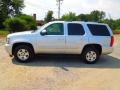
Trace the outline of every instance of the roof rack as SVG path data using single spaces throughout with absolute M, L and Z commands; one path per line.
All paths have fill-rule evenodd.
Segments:
M 84 21 L 71 21 L 74 22 L 86 22 Z
M 97 22 L 93 22 L 87 21 L 87 23 L 99 23 Z

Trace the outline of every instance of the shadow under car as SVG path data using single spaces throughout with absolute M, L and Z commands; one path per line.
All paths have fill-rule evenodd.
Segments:
M 99 60 L 96 64 L 91 64 L 93 65 L 89 64 L 84 64 L 80 58 L 80 56 L 78 55 L 63 55 L 59 54 L 61 55 L 57 55 L 55 54 L 51 55 L 45 54 L 47 55 L 38 55 L 33 58 L 33 60 L 27 63 L 20 63 L 15 60 L 14 61 L 14 57 L 12 60 L 13 64 L 26 66 L 35 67 L 60 67 L 62 68 L 67 67 L 82 68 L 114 68 L 112 69 L 116 68 L 120 68 L 120 59 L 107 55 L 105 55 L 101 56 Z

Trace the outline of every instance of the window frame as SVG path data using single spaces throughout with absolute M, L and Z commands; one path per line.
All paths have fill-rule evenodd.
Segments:
M 67 23 L 67 27 L 68 31 L 67 29 L 67 35 L 70 36 L 81 36 L 85 35 L 85 30 L 84 26 L 80 23 Z M 76 24 L 81 26 L 83 30 L 83 34 L 75 35 L 70 35 L 69 32 L 69 24 Z
M 47 28 L 52 25 L 57 24 L 62 24 L 62 29 L 63 27 L 62 34 L 60 35 L 64 35 L 64 24 L 62 23 L 53 23 L 51 24 L 50 24 L 44 28 L 46 29 L 44 30 L 48 31 Z M 46 34 L 49 36 L 57 36 L 55 35 L 59 36 L 59 34 Z

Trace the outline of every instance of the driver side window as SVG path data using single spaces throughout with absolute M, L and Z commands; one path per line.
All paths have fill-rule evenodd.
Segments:
M 61 23 L 54 23 L 56 24 L 52 24 L 46 28 L 47 32 L 47 35 L 64 35 L 64 31 L 63 24 Z

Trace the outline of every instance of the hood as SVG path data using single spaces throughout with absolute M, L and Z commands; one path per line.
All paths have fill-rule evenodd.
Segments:
M 31 31 L 23 31 L 25 32 L 20 32 L 9 34 L 7 37 L 20 36 L 29 35 L 33 32 Z

